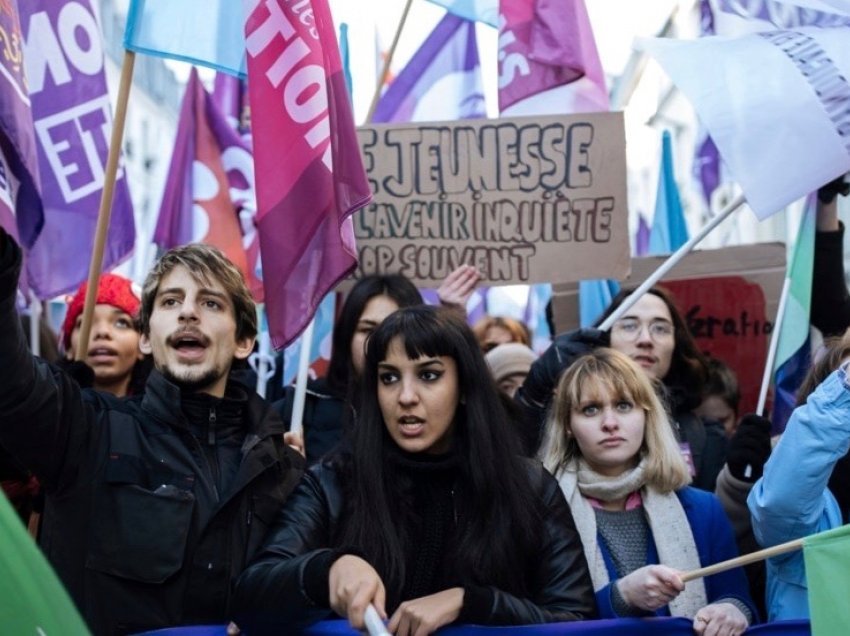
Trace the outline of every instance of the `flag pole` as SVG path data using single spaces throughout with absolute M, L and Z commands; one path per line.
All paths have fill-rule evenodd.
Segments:
M 804 539 L 800 538 L 768 548 L 721 562 L 709 566 L 686 572 L 681 575 L 681 579 L 685 583 L 692 580 L 709 576 L 735 568 L 743 566 L 775 556 L 798 550 L 803 548 Z
M 296 386 L 290 423 L 289 431 L 303 436 L 303 425 L 302 421 L 306 397 L 306 389 L 315 320 L 315 315 L 306 328 L 301 337 L 299 363 L 296 379 Z M 306 441 L 303 446 L 306 453 Z
M 86 294 L 80 333 L 75 356 L 77 360 L 85 359 L 89 340 L 94 308 L 111 214 L 111 209 L 125 123 L 129 94 L 132 82 L 135 58 L 135 52 L 125 50 L 122 66 L 114 119 L 104 177 L 104 185 L 101 198 L 90 264 Z
M 765 367 L 757 406 L 755 412 L 759 415 L 764 415 L 764 411 L 768 390 L 770 383 L 778 347 L 780 333 L 785 313 L 785 309 L 790 291 L 791 283 L 791 277 L 786 273 L 779 302 L 775 321 L 772 330 L 767 359 Z
M 745 198 L 743 194 L 739 194 L 732 201 L 674 253 L 648 278 L 631 294 L 626 298 L 598 328 L 604 331 L 610 330 L 613 324 L 618 320 L 639 300 L 641 296 L 659 281 L 686 255 L 719 224 L 745 203 Z
M 369 636 L 390 636 L 374 605 L 371 602 L 367 607 L 364 616 L 365 625 Z
M 406 4 L 389 50 L 380 74 L 378 78 L 376 87 L 365 122 L 371 123 L 380 97 L 383 85 L 388 74 L 393 57 L 412 4 L 412 0 L 407 0 Z

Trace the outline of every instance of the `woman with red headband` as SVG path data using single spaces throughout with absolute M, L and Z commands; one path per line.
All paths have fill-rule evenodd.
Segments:
M 86 354 L 82 359 L 94 372 L 93 388 L 122 397 L 132 393 L 131 384 L 134 370 L 143 357 L 139 347 L 139 333 L 136 322 L 141 296 L 134 290 L 132 281 L 118 275 L 106 273 L 102 275 L 99 282 L 90 335 Z M 69 305 L 62 329 L 62 339 L 67 359 L 74 360 L 78 348 L 87 283 L 83 282 Z

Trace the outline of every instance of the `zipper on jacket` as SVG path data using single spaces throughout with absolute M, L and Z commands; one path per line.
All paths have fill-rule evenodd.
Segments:
M 207 442 L 209 446 L 214 446 L 216 441 L 216 434 L 215 430 L 217 418 L 216 412 L 214 408 L 210 408 L 209 412 L 208 429 Z

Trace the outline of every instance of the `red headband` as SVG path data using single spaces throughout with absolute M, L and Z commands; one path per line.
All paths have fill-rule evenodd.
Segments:
M 96 304 L 106 304 L 116 307 L 135 318 L 140 305 L 140 300 L 132 288 L 132 281 L 116 274 L 107 273 L 101 275 L 99 283 Z M 87 282 L 83 282 L 69 304 L 63 325 L 62 332 L 63 343 L 66 350 L 70 348 L 71 336 L 77 319 L 83 311 L 87 287 Z

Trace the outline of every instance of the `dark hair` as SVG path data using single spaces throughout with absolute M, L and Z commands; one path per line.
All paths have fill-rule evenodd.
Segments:
M 674 328 L 674 346 L 670 368 L 662 381 L 668 393 L 668 400 L 674 415 L 678 412 L 692 410 L 700 404 L 704 385 L 708 378 L 708 367 L 705 357 L 699 350 L 688 327 L 671 294 L 661 287 L 656 286 L 649 289 L 646 293 L 651 294 L 661 299 L 669 310 Z M 597 325 L 602 323 L 635 289 L 622 289 L 599 319 Z
M 386 428 L 378 401 L 378 367 L 393 340 L 401 337 L 406 354 L 412 359 L 422 356 L 448 356 L 456 363 L 461 402 L 455 415 L 453 452 L 458 455 L 459 475 L 455 491 L 464 503 L 453 552 L 465 582 L 498 587 L 521 595 L 529 584 L 519 575 L 538 541 L 540 507 L 532 493 L 528 471 L 518 453 L 519 446 L 475 338 L 466 323 L 453 311 L 424 305 L 395 311 L 380 325 L 368 340 L 360 414 L 351 438 L 350 516 L 343 531 L 342 544 L 360 548 L 384 579 L 388 589 L 401 589 L 405 580 L 404 537 L 399 521 L 405 502 L 406 473 L 387 457 L 396 447 Z
M 357 375 L 353 366 L 351 352 L 351 343 L 356 331 L 357 325 L 366 306 L 371 299 L 377 296 L 385 295 L 393 299 L 400 308 L 422 304 L 423 300 L 420 293 L 410 280 L 399 274 L 369 275 L 361 279 L 352 287 L 343 304 L 333 330 L 331 358 L 326 376 L 328 388 L 338 396 L 345 397 L 350 395 L 351 382 Z
M 737 415 L 741 396 L 740 388 L 736 374 L 726 363 L 717 358 L 710 357 L 706 360 L 708 367 L 708 377 L 706 383 L 703 388 L 703 399 L 713 396 L 717 396 L 726 402 Z
M 154 308 L 154 303 L 162 280 L 175 269 L 180 266 L 184 267 L 194 280 L 200 284 L 208 284 L 215 281 L 221 285 L 233 304 L 236 327 L 236 339 L 256 338 L 257 332 L 257 315 L 255 303 L 240 271 L 221 251 L 212 246 L 199 243 L 193 243 L 170 249 L 161 256 L 150 271 L 144 281 L 139 316 L 139 328 L 142 335 L 149 335 L 150 321 Z

